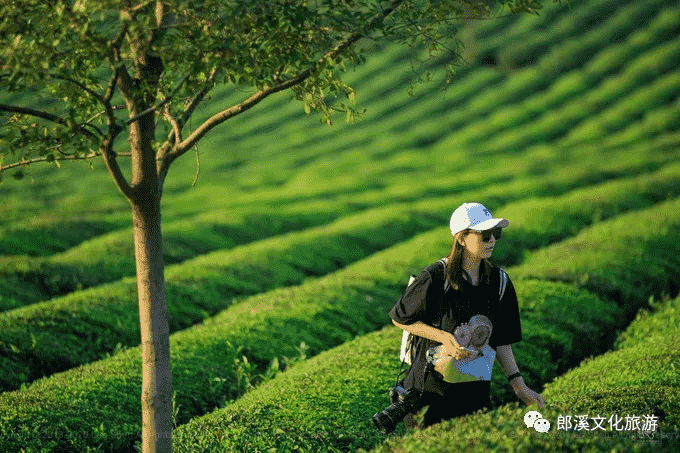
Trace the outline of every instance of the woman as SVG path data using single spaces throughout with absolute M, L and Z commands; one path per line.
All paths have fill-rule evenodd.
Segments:
M 453 334 L 456 328 L 476 315 L 486 316 L 491 325 L 491 334 L 487 341 L 516 395 L 528 405 L 535 403 L 544 408 L 544 402 L 540 395 L 527 387 L 519 371 L 512 352 L 511 344 L 522 340 L 517 295 L 509 278 L 503 288 L 504 272 L 488 261 L 504 227 L 508 227 L 508 220 L 495 217 L 480 203 L 465 203 L 454 211 L 450 220 L 450 228 L 454 239 L 451 252 L 447 258 L 426 268 L 407 289 L 404 295 L 389 313 L 394 324 L 414 336 L 412 365 L 403 383 L 404 389 L 415 388 L 423 392 L 420 406 L 429 406 L 422 421 L 424 427 L 490 406 L 489 396 L 492 355 L 487 378 L 470 378 L 465 382 L 446 382 L 440 372 L 443 367 L 430 365 L 434 348 L 441 345 L 436 362 L 441 364 L 442 358 L 458 360 L 468 358 L 470 352 L 460 346 Z M 408 429 L 415 426 L 412 413 L 404 419 Z

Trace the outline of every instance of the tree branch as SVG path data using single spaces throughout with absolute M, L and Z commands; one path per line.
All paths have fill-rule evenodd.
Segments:
M 114 181 L 121 192 L 127 199 L 132 201 L 136 195 L 134 190 L 125 178 L 116 159 L 117 155 L 113 149 L 113 145 L 116 137 L 123 129 L 119 126 L 115 124 L 110 124 L 110 132 L 104 143 L 102 145 L 98 154 L 101 154 L 108 170 Z
M 190 149 L 212 129 L 227 120 L 253 107 L 270 95 L 298 85 L 308 78 L 316 68 L 328 60 L 333 60 L 350 46 L 369 34 L 373 27 L 397 9 L 405 0 L 393 0 L 391 4 L 373 16 L 362 29 L 352 34 L 299 74 L 279 84 L 262 89 L 246 99 L 242 102 L 216 114 L 204 122 L 188 137 L 176 146 L 174 150 L 166 154 L 167 165 Z
M 182 139 L 181 131 L 195 110 L 205 97 L 211 90 L 217 74 L 217 68 L 214 68 L 211 72 L 206 83 L 206 86 L 199 91 L 191 100 L 187 102 L 184 113 L 181 118 L 174 123 L 170 122 L 173 128 L 168 135 L 168 137 L 164 144 L 160 147 L 157 153 L 157 156 L 160 161 L 164 161 L 164 158 L 173 146 L 173 144 L 180 143 Z
M 167 106 L 163 114 L 166 119 L 172 126 L 172 130 L 168 137 L 168 143 L 174 136 L 174 140 L 179 143 L 182 139 L 181 131 L 181 127 L 179 121 L 174 117 L 172 115 Z M 160 157 L 160 152 L 159 155 Z
M 81 125 L 75 124 L 59 116 L 46 112 L 30 108 L 4 104 L 0 104 L 0 111 L 33 116 L 62 125 L 74 131 L 80 132 L 91 138 L 97 138 L 94 134 L 86 129 Z M 88 125 L 95 128 L 100 135 L 102 133 L 94 126 Z
M 211 72 L 208 78 L 206 86 L 194 96 L 194 98 L 190 101 L 185 109 L 185 111 L 180 123 L 183 127 L 184 126 L 200 103 L 210 91 L 211 89 L 217 74 L 217 68 L 214 68 Z
M 102 154 L 99 152 L 93 152 L 83 155 L 77 155 L 61 153 L 61 157 L 47 156 L 26 160 L 24 160 L 4 165 L 0 169 L 0 173 L 4 172 L 4 171 L 23 166 L 28 166 L 32 164 L 39 163 L 59 161 L 80 160 L 85 160 L 97 157 Z M 116 153 L 116 157 L 131 157 L 131 153 Z
M 74 84 L 92 96 L 96 99 L 103 104 L 105 104 L 104 97 L 77 80 L 55 74 L 51 74 L 51 77 L 60 80 L 66 81 Z
M 48 156 L 41 157 L 28 160 L 24 160 L 5 165 L 0 168 L 0 173 L 10 169 L 23 166 L 27 166 L 35 163 L 46 162 L 62 161 L 73 160 L 83 160 L 95 157 L 99 155 L 96 151 L 86 155 L 62 155 L 62 157 Z
M 189 77 L 191 74 L 187 74 L 180 82 L 170 95 L 166 96 L 159 102 L 153 106 L 134 116 L 126 120 L 124 124 L 128 125 L 153 112 L 164 106 L 166 104 L 172 99 L 179 89 Z

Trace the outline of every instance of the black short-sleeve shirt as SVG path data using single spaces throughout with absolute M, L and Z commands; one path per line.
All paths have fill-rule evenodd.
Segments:
M 476 287 L 465 281 L 458 291 L 446 284 L 446 291 L 442 294 L 445 283 L 442 272 L 436 273 L 434 266 L 444 266 L 440 261 L 425 269 L 407 289 L 401 298 L 390 311 L 390 317 L 398 323 L 408 325 L 420 321 L 452 333 L 459 324 L 467 323 L 472 316 L 480 314 L 487 316 L 492 324 L 492 334 L 488 342 L 492 348 L 521 341 L 522 339 L 518 302 L 514 287 L 508 276 L 505 292 L 499 302 L 500 277 L 500 269 L 495 266 L 491 269 L 490 280 L 488 285 L 481 280 Z M 444 395 L 454 386 L 465 386 L 471 388 L 485 388 L 488 394 L 489 381 L 480 381 L 452 384 L 442 381 L 435 372 L 428 373 L 425 383 L 425 355 L 427 350 L 440 344 L 431 340 L 424 339 L 416 336 L 414 345 L 415 355 L 411 369 L 404 382 L 405 386 L 438 393 Z M 433 285 L 433 275 L 441 275 L 441 279 L 435 283 L 441 287 Z M 483 261 L 480 265 L 480 276 L 483 275 L 485 265 Z

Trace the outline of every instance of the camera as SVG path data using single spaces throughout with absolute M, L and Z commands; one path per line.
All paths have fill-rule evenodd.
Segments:
M 391 405 L 382 411 L 377 413 L 373 417 L 373 421 L 375 425 L 383 434 L 387 434 L 393 431 L 398 423 L 409 413 L 415 413 L 423 407 L 422 401 L 422 391 L 412 388 L 407 390 L 399 385 L 391 389 L 390 394 Z

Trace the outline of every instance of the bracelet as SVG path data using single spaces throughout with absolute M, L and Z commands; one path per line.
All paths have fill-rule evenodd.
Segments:
M 509 383 L 512 379 L 519 377 L 522 377 L 522 374 L 519 372 L 515 372 L 517 373 L 512 374 L 508 376 L 507 377 Z

